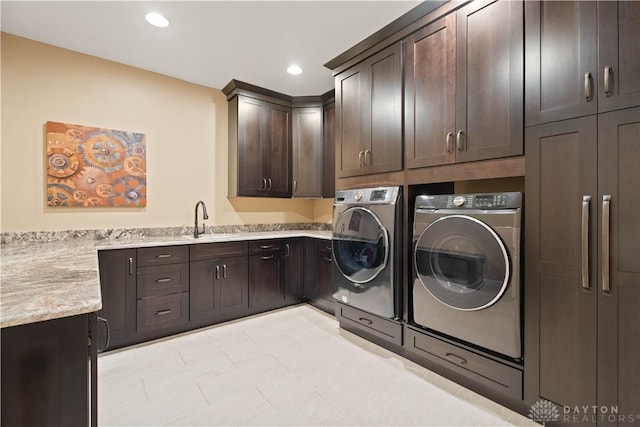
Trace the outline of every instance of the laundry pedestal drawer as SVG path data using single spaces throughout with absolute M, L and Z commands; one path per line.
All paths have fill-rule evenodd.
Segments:
M 356 308 L 336 302 L 336 316 L 340 324 L 340 326 L 357 334 L 361 331 L 377 338 L 398 346 L 402 346 L 402 323 L 389 319 L 382 318 Z
M 521 401 L 523 389 L 523 370 L 510 365 L 508 361 L 502 363 L 495 359 L 468 350 L 438 338 L 411 326 L 406 326 L 404 331 L 405 341 L 405 347 L 409 352 L 417 355 L 421 358 L 435 363 L 461 375 L 472 381 Z

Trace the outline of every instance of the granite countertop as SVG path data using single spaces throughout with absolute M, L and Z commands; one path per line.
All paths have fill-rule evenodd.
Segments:
M 2 328 L 93 312 L 102 308 L 99 279 L 97 250 L 193 244 L 245 240 L 254 240 L 278 238 L 307 237 L 331 239 L 331 231 L 297 230 L 280 231 L 250 232 L 208 234 L 196 239 L 180 236 L 146 237 L 127 240 L 98 241 L 89 239 L 82 239 L 52 242 L 27 243 L 23 242 L 3 244 L 0 262 L 0 327 Z

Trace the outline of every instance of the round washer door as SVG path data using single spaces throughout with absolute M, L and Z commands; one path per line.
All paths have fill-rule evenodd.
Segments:
M 510 263 L 507 251 L 500 237 L 485 223 L 475 218 L 463 215 L 451 215 L 437 219 L 424 229 L 415 244 L 414 263 L 417 276 L 421 283 L 432 296 L 442 303 L 452 308 L 467 311 L 478 310 L 491 306 L 503 295 L 509 283 L 510 273 Z
M 387 231 L 376 215 L 368 209 L 363 207 L 351 207 L 339 215 L 334 225 L 333 234 L 333 251 L 334 259 L 339 270 L 347 279 L 356 284 L 364 284 L 374 279 L 383 271 L 387 264 L 389 253 L 389 244 Z

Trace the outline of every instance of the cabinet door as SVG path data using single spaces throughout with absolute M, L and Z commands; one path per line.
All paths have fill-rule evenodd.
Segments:
M 595 84 L 597 77 L 597 43 L 596 39 L 597 23 L 596 13 L 597 3 L 592 1 L 526 1 L 525 5 L 526 57 L 526 86 L 525 121 L 527 126 L 597 113 L 597 89 Z
M 366 127 L 363 134 L 364 148 L 364 161 L 367 174 L 397 171 L 402 169 L 403 148 L 402 143 L 402 76 L 401 43 L 399 42 L 370 57 L 365 63 L 367 90 L 362 92 L 365 101 L 363 116 Z
M 189 320 L 196 320 L 213 318 L 220 313 L 220 285 L 221 269 L 220 262 L 216 260 L 190 261 L 190 279 L 189 302 Z
M 598 75 L 600 94 L 598 101 L 599 111 L 610 111 L 640 105 L 640 1 L 602 1 L 598 4 L 598 46 L 599 64 Z
M 107 320 L 110 331 L 110 344 L 108 349 L 119 347 L 133 342 L 136 332 L 136 249 L 120 249 L 118 250 L 107 250 L 99 251 L 99 271 L 102 301 L 102 308 L 97 315 Z M 100 326 L 98 329 L 99 349 L 106 345 L 106 331 Z
M 640 306 L 640 201 L 639 197 L 640 177 L 640 107 L 600 115 L 598 123 L 598 152 L 599 188 L 597 202 L 599 212 L 598 227 L 601 238 L 599 244 L 599 270 L 594 291 L 598 293 L 598 406 L 612 407 L 617 406 L 620 414 L 640 414 L 640 365 L 637 358 L 640 353 L 640 322 L 637 317 Z M 611 196 L 608 203 L 603 200 L 604 196 Z
M 317 273 L 318 265 L 317 258 L 318 260 L 316 239 L 310 238 L 305 238 L 304 243 L 304 272 L 303 295 L 307 301 L 316 301 L 320 296 Z
M 323 169 L 322 198 L 333 198 L 335 195 L 335 103 L 330 103 L 324 107 L 323 114 Z
M 262 158 L 265 172 L 264 177 L 267 181 L 267 194 L 262 194 L 271 197 L 291 197 L 291 180 L 292 174 L 291 170 L 292 162 L 291 156 L 292 134 L 291 108 L 273 104 L 269 104 L 269 110 L 267 118 L 266 132 L 267 138 L 263 145 Z
M 96 314 L 85 314 L 5 328 L 1 330 L 2 347 L 1 358 L 1 404 L 2 408 L 0 423 L 4 426 L 37 427 L 42 426 L 81 427 L 97 425 L 97 413 L 92 413 L 94 395 L 90 395 L 90 376 L 89 363 L 93 364 L 98 361 L 93 359 L 89 362 L 87 342 L 89 333 L 89 318 Z
M 497 1 L 484 0 L 473 2 L 457 12 L 456 113 L 456 161 L 470 161 L 519 155 L 523 154 L 523 104 L 524 92 L 523 3 L 515 1 Z
M 285 299 L 287 303 L 292 303 L 299 302 L 302 297 L 303 292 L 302 289 L 302 274 L 303 262 L 302 264 L 303 254 L 302 239 L 292 239 L 285 242 L 284 261 L 284 283 Z
M 525 230 L 526 276 L 525 298 L 526 326 L 525 360 L 531 368 L 526 371 L 526 384 L 530 402 L 543 398 L 560 405 L 571 407 L 596 404 L 597 297 L 598 291 L 595 280 L 597 193 L 597 121 L 595 116 L 528 128 L 526 132 L 526 226 Z M 592 197 L 590 202 L 584 200 L 585 195 Z
M 248 284 L 247 280 L 248 270 L 248 263 L 246 255 L 241 257 L 234 257 L 226 258 L 221 260 L 220 284 L 221 292 L 221 310 L 223 314 L 244 315 L 248 309 Z
M 455 14 L 452 13 L 408 37 L 404 42 L 405 54 L 405 99 L 405 163 L 407 168 L 417 168 L 451 163 L 455 162 L 454 140 L 455 130 L 455 51 L 456 25 Z
M 318 256 L 317 261 L 318 265 L 317 272 L 317 279 L 320 298 L 329 303 L 332 309 L 335 301 L 333 297 L 333 264 L 331 246 L 331 241 L 317 240 L 318 250 Z
M 238 96 L 237 116 L 238 124 L 238 166 L 238 195 L 245 196 L 262 196 L 265 188 L 264 179 L 266 179 L 263 162 L 263 147 L 267 139 L 267 118 L 269 114 L 269 104 L 249 97 Z
M 362 72 L 363 65 L 359 64 L 338 75 L 335 80 L 336 130 L 336 156 L 335 160 L 336 176 L 341 178 L 362 175 L 364 171 L 364 145 L 367 144 L 364 134 L 368 119 L 364 112 L 365 92 L 367 88 L 365 73 Z
M 280 255 L 276 252 L 273 252 L 249 256 L 249 307 L 254 310 L 270 309 L 282 306 L 284 302 L 284 294 L 282 286 L 280 263 Z
M 293 155 L 293 197 L 321 197 L 322 193 L 323 157 L 322 142 L 322 107 L 311 107 L 307 108 L 293 108 L 293 145 L 292 149 Z

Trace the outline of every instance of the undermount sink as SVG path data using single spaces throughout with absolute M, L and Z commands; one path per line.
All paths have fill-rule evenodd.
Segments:
M 237 233 L 204 233 L 206 234 L 201 234 L 196 238 L 192 235 L 185 235 L 181 236 L 185 239 L 192 240 L 216 240 L 225 239 L 235 235 L 237 235 Z

